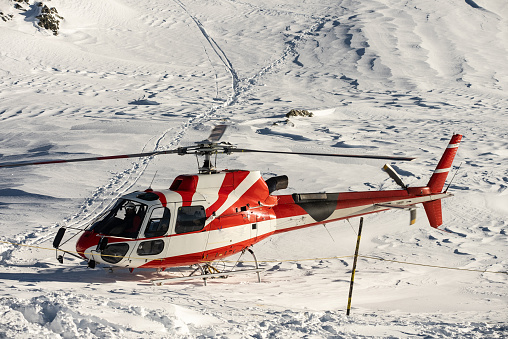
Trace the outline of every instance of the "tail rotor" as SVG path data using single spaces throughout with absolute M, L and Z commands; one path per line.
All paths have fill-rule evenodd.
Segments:
M 401 188 L 406 190 L 408 187 L 402 180 L 402 179 L 399 175 L 389 164 L 385 164 L 383 167 L 383 169 Z

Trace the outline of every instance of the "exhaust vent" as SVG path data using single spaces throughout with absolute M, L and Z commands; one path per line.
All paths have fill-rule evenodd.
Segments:
M 270 194 L 275 191 L 283 189 L 286 189 L 288 186 L 288 177 L 285 175 L 281 175 L 283 176 L 278 176 L 270 178 L 265 181 L 268 187 L 269 191 Z

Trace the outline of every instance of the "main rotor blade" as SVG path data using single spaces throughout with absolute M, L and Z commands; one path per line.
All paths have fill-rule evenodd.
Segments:
M 283 154 L 287 154 L 304 155 L 317 156 L 340 157 L 350 158 L 371 159 L 378 159 L 402 161 L 411 161 L 416 158 L 408 157 L 391 156 L 369 155 L 345 154 L 316 153 L 300 152 L 278 151 L 257 150 L 249 149 L 244 149 L 234 148 L 229 150 L 232 153 L 246 153 L 250 152 L 255 153 L 260 153 Z
M 213 143 L 217 142 L 220 140 L 224 133 L 228 125 L 218 125 L 214 127 L 209 136 L 207 139 L 209 141 Z
M 104 160 L 109 160 L 129 158 L 145 157 L 157 155 L 178 153 L 180 151 L 178 149 L 174 149 L 175 150 L 158 151 L 142 153 L 129 154 L 109 156 L 95 157 L 80 158 L 72 159 L 64 159 L 43 161 L 31 162 L 12 163 L 8 163 L 0 164 L 0 168 L 19 167 L 35 165 L 58 164 L 64 163 L 81 162 L 93 161 Z

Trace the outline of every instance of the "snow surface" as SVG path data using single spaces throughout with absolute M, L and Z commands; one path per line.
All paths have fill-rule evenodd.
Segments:
M 36 26 L 34 0 L 24 13 L 14 9 L 12 1 L 0 0 L 0 11 L 13 14 L 13 20 L 0 23 L 0 162 L 118 154 L 168 149 L 204 139 L 215 124 L 231 125 L 223 139 L 247 148 L 418 156 L 414 162 L 394 164 L 408 185 L 425 185 L 453 132 L 465 135 L 454 165 L 463 164 L 449 190 L 456 196 L 443 201 L 445 224 L 440 231 L 430 228 L 421 208 L 416 225 L 409 227 L 407 212 L 391 211 L 366 217 L 359 254 L 400 261 L 474 270 L 508 271 L 508 167 L 508 3 L 504 0 L 333 0 L 223 0 L 207 1 L 185 0 L 53 0 L 49 3 L 64 17 L 58 37 Z M 199 280 L 154 287 L 149 279 L 180 274 L 175 270 L 167 272 L 89 269 L 72 256 L 59 265 L 50 249 L 54 235 L 60 226 L 83 227 L 121 194 L 147 188 L 157 171 L 153 187 L 167 188 L 175 175 L 196 172 L 195 158 L 161 157 L 0 170 L 0 338 L 143 337 L 257 338 L 426 337 L 502 338 L 508 336 L 507 274 L 452 270 L 359 258 L 351 317 L 345 317 L 352 261 L 354 249 L 358 219 L 276 235 L 253 247 L 264 268 L 261 284 L 253 274 L 213 280 L 205 287 Z M 343 161 L 295 156 L 230 155 L 219 158 L 220 168 L 260 169 L 265 177 L 288 174 L 291 187 L 280 193 L 392 189 L 398 188 L 381 170 L 382 161 Z M 314 111 L 314 117 L 284 119 L 290 108 Z M 65 245 L 72 251 L 72 240 Z

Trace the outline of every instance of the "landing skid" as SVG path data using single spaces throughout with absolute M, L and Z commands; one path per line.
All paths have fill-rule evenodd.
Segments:
M 259 268 L 258 263 L 253 251 L 251 249 L 247 249 L 248 252 L 253 256 L 256 268 L 250 269 L 234 270 L 241 257 L 240 257 L 231 270 L 227 271 L 221 271 L 209 263 L 203 264 L 196 264 L 198 267 L 187 276 L 170 278 L 162 279 L 157 279 L 151 280 L 152 284 L 159 286 L 165 283 L 179 281 L 183 281 L 197 279 L 203 279 L 205 287 L 207 284 L 207 279 L 220 277 L 221 278 L 226 278 L 231 275 L 249 273 L 257 273 L 258 281 L 260 283 L 260 272 L 264 271 L 264 268 Z M 242 251 L 242 255 L 246 252 L 245 251 Z

